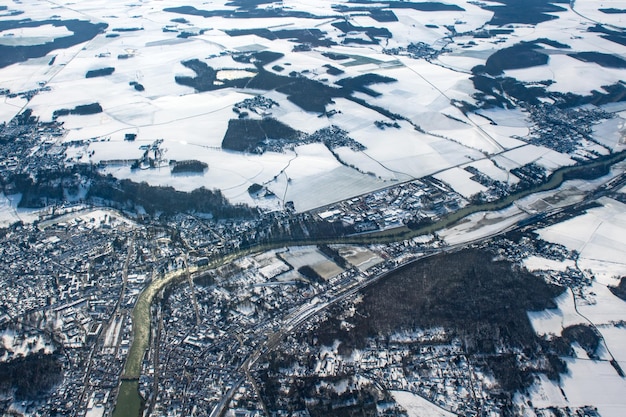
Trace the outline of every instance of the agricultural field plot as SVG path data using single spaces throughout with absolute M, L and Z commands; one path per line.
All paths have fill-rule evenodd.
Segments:
M 550 170 L 624 148 L 624 115 L 612 107 L 589 120 L 589 134 L 565 138 L 572 143 L 560 145 L 563 134 L 540 125 L 528 106 L 559 104 L 574 109 L 588 104 L 609 105 L 622 97 L 623 35 L 615 29 L 621 23 L 620 7 L 605 7 L 590 1 L 578 1 L 572 6 L 531 7 L 506 14 L 503 7 L 460 0 L 402 5 L 393 2 L 366 6 L 350 2 L 320 1 L 313 6 L 300 1 L 244 7 L 238 3 L 182 4 L 170 0 L 156 4 L 113 2 L 57 3 L 56 8 L 40 1 L 8 6 L 0 21 L 0 45 L 6 58 L 0 63 L 0 120 L 6 122 L 27 107 L 42 121 L 58 120 L 67 131 L 61 142 L 67 146 L 67 163 L 98 163 L 102 172 L 126 179 L 188 191 L 201 187 L 221 190 L 230 202 L 254 205 L 266 210 L 279 210 L 290 201 L 299 212 L 389 186 L 391 181 L 408 181 L 471 163 L 495 164 L 511 185 L 517 181 L 510 171 L 532 162 Z M 242 152 L 225 146 L 232 120 L 262 120 L 270 118 L 297 132 L 295 137 L 286 137 L 278 131 L 235 132 L 246 146 Z M 316 150 L 316 156 L 301 151 L 310 136 L 330 127 L 340 127 L 361 149 L 327 141 L 321 143 L 328 151 Z M 163 166 L 191 158 L 209 167 L 199 175 L 175 175 Z M 252 198 L 246 190 L 256 183 L 267 187 L 277 198 Z M 482 189 L 459 180 L 457 191 L 468 196 Z M 130 169 L 133 161 L 148 163 L 152 157 L 160 169 Z M 143 147 L 161 140 L 158 156 L 145 155 Z M 322 189 L 321 198 L 311 199 L 306 189 Z M 296 171 L 314 166 L 317 172 L 307 176 Z
M 285 252 L 281 253 L 281 257 L 296 270 L 307 266 L 311 268 L 325 280 L 327 280 L 339 274 L 344 271 L 337 264 L 329 259 L 316 248 L 306 246 L 308 247 L 291 247 Z
M 370 268 L 383 262 L 383 259 L 378 255 L 366 248 L 353 246 L 337 246 L 336 248 L 339 254 L 348 262 L 363 272 Z

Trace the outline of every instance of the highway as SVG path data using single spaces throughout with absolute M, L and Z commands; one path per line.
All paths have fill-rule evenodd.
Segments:
M 367 239 L 359 239 L 352 237 L 329 240 L 294 242 L 279 242 L 233 252 L 215 260 L 202 270 L 208 270 L 250 253 L 258 252 L 276 247 L 338 243 L 348 243 L 359 244 L 396 241 L 410 238 L 416 235 L 452 227 L 458 220 L 478 211 L 493 211 L 498 210 L 534 193 L 543 192 L 557 188 L 566 180 L 565 174 L 591 168 L 602 163 L 611 165 L 623 160 L 626 152 L 611 156 L 609 161 L 589 163 L 585 165 L 560 169 L 551 178 L 549 182 L 532 189 L 510 196 L 501 202 L 487 205 L 469 206 L 459 211 L 458 216 L 442 219 L 427 230 L 417 230 L 390 236 L 371 237 Z M 374 276 L 355 281 L 349 281 L 333 287 L 311 299 L 304 305 L 284 318 L 278 330 L 265 334 L 257 339 L 260 343 L 256 349 L 246 357 L 239 368 L 240 373 L 245 376 L 257 361 L 264 355 L 272 351 L 286 335 L 320 312 L 363 289 L 388 275 L 391 271 L 403 267 L 407 263 L 394 265 Z M 150 306 L 155 295 L 167 286 L 182 280 L 188 276 L 184 274 L 173 273 L 155 280 L 140 294 L 133 313 L 133 331 L 135 335 L 127 361 L 125 371 L 126 378 L 139 378 L 141 359 L 149 344 L 148 331 L 150 324 Z M 522 229 L 538 223 L 545 224 L 551 218 L 557 219 L 566 211 L 574 210 L 600 196 L 605 195 L 621 186 L 626 180 L 625 174 L 621 173 L 587 194 L 581 202 L 547 212 L 523 225 L 516 224 L 498 229 L 494 228 L 490 233 L 471 240 L 463 241 L 455 245 L 437 249 L 430 253 L 425 253 L 418 260 L 446 251 L 452 251 L 464 246 L 481 241 L 514 229 Z M 221 416 L 225 412 L 232 397 L 236 391 L 236 387 L 231 387 L 211 413 L 212 416 Z M 191 272 L 192 278 L 203 271 L 197 270 Z M 239 386 L 246 379 L 242 376 Z
M 283 320 L 279 329 L 266 335 L 265 342 L 248 355 L 239 368 L 240 372 L 250 378 L 250 371 L 261 358 L 275 349 L 286 336 L 304 324 L 311 318 L 333 305 L 338 303 L 386 277 L 409 264 L 446 252 L 453 252 L 469 245 L 482 242 L 509 231 L 524 229 L 539 223 L 548 223 L 552 220 L 558 220 L 565 210 L 574 211 L 603 196 L 611 191 L 622 187 L 626 182 L 626 174 L 622 174 L 587 195 L 583 200 L 568 207 L 555 209 L 529 223 L 517 224 L 499 229 L 479 238 L 432 250 L 415 259 L 395 265 L 371 277 L 359 274 L 360 280 L 343 280 L 339 281 L 325 292 L 310 298 L 307 303 L 288 313 Z M 239 386 L 245 381 L 243 376 L 223 397 L 211 413 L 211 417 L 220 417 L 224 415 L 233 396 Z

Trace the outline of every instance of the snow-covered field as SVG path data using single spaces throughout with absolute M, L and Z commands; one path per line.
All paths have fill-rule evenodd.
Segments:
M 405 391 L 390 391 L 391 394 L 396 402 L 406 410 L 409 417 L 450 417 L 455 416 L 455 414 L 438 407 L 431 402 L 413 393 Z
M 559 383 L 542 377 L 530 391 L 530 399 L 535 407 L 564 406 L 577 407 L 593 405 L 603 417 L 621 416 L 626 406 L 626 382 L 609 362 L 613 358 L 623 370 L 626 365 L 626 330 L 622 324 L 626 319 L 626 303 L 611 292 L 608 287 L 618 285 L 620 277 L 626 276 L 626 208 L 624 204 L 609 198 L 601 198 L 602 207 L 589 209 L 587 213 L 539 231 L 539 236 L 548 241 L 565 245 L 568 249 L 577 251 L 580 255 L 576 263 L 569 261 L 563 264 L 536 257 L 527 258 L 524 265 L 531 270 L 563 270 L 567 267 L 580 268 L 586 275 L 594 278 L 591 286 L 575 294 L 569 289 L 557 299 L 557 309 L 528 313 L 535 331 L 540 335 L 560 335 L 562 330 L 566 327 L 578 324 L 592 324 L 603 337 L 597 352 L 598 359 L 589 359 L 582 349 L 576 349 L 578 358 L 566 358 L 568 372 L 562 376 Z
M 309 266 L 316 271 L 319 275 L 325 279 L 331 278 L 337 275 L 343 271 L 340 267 L 320 252 L 313 246 L 305 246 L 303 247 L 292 247 L 281 254 L 283 259 L 292 266 L 296 270 L 304 266 Z
M 42 1 L 11 4 L 7 11 L 22 11 L 21 17 L 41 21 L 51 18 L 87 20 L 108 25 L 106 31 L 85 42 L 0 69 L 0 88 L 16 93 L 46 87 L 27 102 L 21 95 L 0 97 L 0 121 L 8 121 L 26 106 L 44 121 L 52 119 L 54 111 L 98 102 L 104 112 L 88 116 L 69 115 L 59 117 L 68 131 L 65 142 L 86 141 L 82 148 L 72 148 L 67 157 L 80 162 L 136 159 L 144 153 L 139 147 L 163 138 L 164 160 L 197 159 L 210 165 L 205 175 L 177 177 L 164 170 L 131 171 L 126 167 L 107 167 L 104 171 L 120 177 L 187 190 L 202 187 L 221 189 L 230 201 L 277 208 L 292 200 L 298 210 L 306 210 L 390 185 L 390 181 L 403 181 L 438 173 L 466 196 L 481 190 L 481 186 L 457 177 L 455 168 L 466 163 L 480 164 L 492 178 L 515 183 L 507 171 L 533 161 L 551 170 L 574 163 L 567 155 L 533 145 L 523 146 L 530 127 L 525 113 L 518 109 L 488 109 L 475 114 L 461 111 L 457 103 L 475 104 L 471 68 L 482 63 L 497 49 L 543 38 L 571 46 L 566 50 L 542 43 L 550 61 L 545 65 L 506 71 L 506 75 L 528 82 L 551 80 L 550 90 L 586 94 L 624 78 L 621 70 L 575 59 L 564 54 L 571 51 L 619 52 L 619 45 L 587 29 L 598 21 L 619 26 L 623 15 L 602 13 L 600 7 L 619 7 L 621 1 L 605 2 L 577 1 L 574 11 L 567 9 L 556 14 L 558 18 L 533 26 L 513 25 L 513 34 L 482 38 L 468 34 L 483 27 L 494 15 L 479 4 L 462 0 L 447 1 L 463 10 L 421 12 L 403 8 L 393 9 L 399 21 L 381 23 L 362 13 L 336 12 L 338 2 L 327 0 L 312 4 L 297 0 L 282 2 L 285 10 L 298 10 L 319 16 L 250 17 L 216 16 L 210 18 L 164 11 L 181 3 L 170 0 L 129 4 L 120 0 L 80 2 L 61 1 L 53 5 Z M 327 115 L 305 111 L 276 90 L 230 89 L 201 92 L 175 82 L 177 76 L 193 77 L 196 73 L 181 63 L 195 58 L 215 69 L 221 81 L 255 74 L 254 64 L 233 60 L 232 55 L 247 51 L 270 51 L 285 54 L 265 68 L 276 75 L 298 74 L 334 87 L 337 80 L 371 74 L 392 78 L 396 81 L 368 86 L 373 93 L 355 90 L 353 96 L 368 106 L 338 96 L 326 107 Z M 303 151 L 249 155 L 221 151 L 221 144 L 230 119 L 238 117 L 232 110 L 234 104 L 261 93 L 279 104 L 267 114 L 307 134 L 335 124 L 368 149 L 358 152 L 342 147 L 335 151 L 342 161 L 356 169 L 341 167 L 334 155 L 324 150 Z M 233 37 L 226 32 L 232 28 L 269 30 L 311 28 L 322 31 L 329 44 L 294 53 L 294 39 L 269 39 L 260 32 Z M 49 25 L 0 31 L 0 45 L 33 45 L 71 34 L 66 27 Z M 603 145 L 619 151 L 623 146 L 624 118 L 620 117 L 596 125 L 594 134 Z M 335 24 L 340 16 L 355 27 L 385 28 L 391 34 L 378 44 L 345 43 L 346 36 L 370 42 L 364 32 L 343 33 Z M 429 60 L 385 54 L 385 50 L 404 47 L 418 39 L 436 50 L 445 47 L 447 52 Z M 245 191 L 253 183 L 266 184 L 278 197 L 278 201 L 253 200 Z M 87 71 L 110 67 L 116 69 L 108 76 L 85 78 Z M 236 5 L 210 4 L 213 10 L 235 10 Z M 350 58 L 334 60 L 322 55 L 329 51 Z M 399 127 L 377 128 L 373 122 L 398 123 Z M 459 34 L 452 43 L 446 38 L 452 25 Z M 125 134 L 137 134 L 136 142 L 124 142 Z M 345 72 L 328 74 L 328 64 Z M 309 190 L 319 190 L 320 198 L 311 198 Z M 199 11 L 210 6 L 191 2 Z M 136 90 L 131 83 L 140 83 L 145 90 Z M 392 120 L 391 112 L 405 119 Z M 184 32 L 193 36 L 177 37 Z

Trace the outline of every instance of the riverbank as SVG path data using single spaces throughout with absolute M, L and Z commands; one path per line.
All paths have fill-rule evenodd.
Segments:
M 532 194 L 556 189 L 567 180 L 597 178 L 607 173 L 612 165 L 626 159 L 626 150 L 588 163 L 560 168 L 553 173 L 545 183 L 517 192 L 495 202 L 471 205 L 443 217 L 433 224 L 412 230 L 406 227 L 398 228 L 375 234 L 350 236 L 319 240 L 283 241 L 267 243 L 236 251 L 226 256 L 214 260 L 201 270 L 212 269 L 248 254 L 286 246 L 330 244 L 338 243 L 359 244 L 387 243 L 399 241 L 434 232 L 449 227 L 467 216 L 478 212 L 495 211 L 508 207 L 516 201 Z M 136 417 L 142 408 L 136 409 L 134 404 L 141 403 L 141 398 L 136 390 L 141 372 L 141 365 L 150 341 L 151 306 L 157 294 L 167 287 L 186 278 L 185 270 L 179 270 L 154 279 L 139 296 L 133 311 L 133 339 L 127 359 L 123 377 L 125 381 L 121 385 L 114 417 Z M 134 387 L 135 397 L 126 393 Z M 190 269 L 190 273 L 202 272 L 196 268 Z

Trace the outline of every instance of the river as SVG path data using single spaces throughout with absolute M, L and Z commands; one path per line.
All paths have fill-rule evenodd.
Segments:
M 476 212 L 501 210 L 520 199 L 535 193 L 551 190 L 559 187 L 566 180 L 584 176 L 591 170 L 598 168 L 608 169 L 614 164 L 626 159 L 626 150 L 587 163 L 560 168 L 553 173 L 545 183 L 515 193 L 495 202 L 471 205 L 443 217 L 433 224 L 413 230 L 403 227 L 377 234 L 339 237 L 332 239 L 295 241 L 287 242 L 282 241 L 257 246 L 244 250 L 237 251 L 211 262 L 205 269 L 211 269 L 240 257 L 248 254 L 286 246 L 312 245 L 341 243 L 356 244 L 389 243 L 430 233 L 449 227 L 461 219 Z M 156 295 L 165 287 L 185 279 L 186 275 L 184 271 L 176 271 L 153 280 L 140 295 L 132 313 L 133 321 L 133 339 L 124 371 L 124 379 L 121 385 L 113 417 L 138 417 L 141 413 L 143 401 L 137 389 L 143 358 L 149 344 L 150 325 L 151 321 L 150 307 Z

